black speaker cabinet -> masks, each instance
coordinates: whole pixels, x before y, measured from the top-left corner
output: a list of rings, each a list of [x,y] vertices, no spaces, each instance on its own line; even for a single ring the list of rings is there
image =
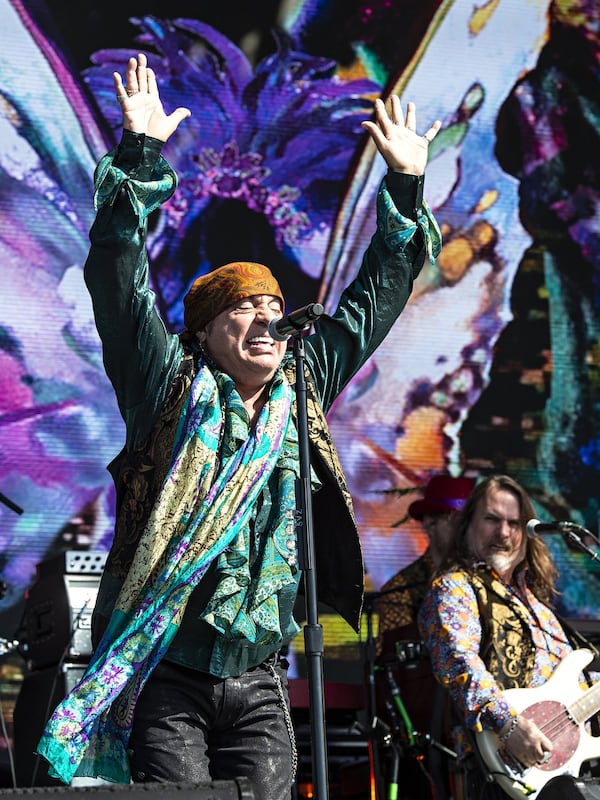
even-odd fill
[[[579,779],[575,780],[567,775],[560,775],[549,780],[541,790],[537,796],[538,800],[600,800],[600,785],[597,779]]]
[[[62,786],[59,781],[53,779],[48,776],[46,761],[34,753],[47,721],[56,706],[81,678],[86,668],[84,664],[65,663],[60,665],[32,671],[24,677],[15,706],[13,717],[16,780],[19,787],[29,787]]]
[[[245,777],[232,780],[212,782],[208,784],[178,783],[155,783],[120,785],[114,784],[102,784],[97,786],[57,787],[35,787],[27,789],[0,790],[0,798],[38,796],[39,800],[43,800],[44,795],[50,800],[56,795],[56,800],[69,800],[65,795],[72,794],[75,800],[75,793],[83,800],[118,800],[117,796],[121,795],[123,800],[256,800],[256,795],[249,781]]]

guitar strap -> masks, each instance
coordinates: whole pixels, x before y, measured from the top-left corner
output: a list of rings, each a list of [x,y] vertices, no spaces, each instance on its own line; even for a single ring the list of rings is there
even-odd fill
[[[560,624],[566,633],[570,643],[574,649],[588,648],[593,654],[595,659],[600,656],[600,650],[588,639],[562,617],[555,613],[556,616]]]

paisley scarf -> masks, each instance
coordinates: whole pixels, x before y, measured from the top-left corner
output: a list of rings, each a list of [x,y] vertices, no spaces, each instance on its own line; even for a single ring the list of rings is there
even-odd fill
[[[56,708],[43,733],[37,751],[49,761],[49,774],[68,784],[75,775],[99,777],[125,784],[130,778],[126,751],[136,701],[150,673],[166,652],[179,627],[189,597],[210,564],[231,543],[243,527],[278,460],[291,418],[292,391],[287,379],[274,382],[272,393],[249,437],[238,450],[219,460],[220,444],[235,390],[233,382],[224,375],[219,383],[207,365],[201,364],[180,418],[174,443],[172,462],[118,598],[108,626],[82,679]]]

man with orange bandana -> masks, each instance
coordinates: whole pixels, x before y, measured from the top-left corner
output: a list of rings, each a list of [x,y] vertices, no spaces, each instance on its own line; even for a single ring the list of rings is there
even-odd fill
[[[123,135],[119,146],[100,161],[95,176],[96,217],[85,273],[103,346],[104,362],[126,424],[126,447],[110,466],[117,490],[117,523],[94,613],[95,654],[81,682],[54,711],[37,750],[49,761],[51,773],[68,783],[74,775],[96,775],[112,781],[211,781],[245,777],[259,800],[284,800],[293,787],[296,753],[281,650],[299,631],[292,612],[300,578],[295,533],[295,484],[299,471],[298,440],[293,399],[296,366],[285,342],[273,340],[267,325],[284,314],[284,299],[276,279],[265,265],[241,261],[228,264],[196,279],[184,301],[184,334],[170,334],[159,316],[148,283],[148,258],[145,246],[148,214],[173,194],[177,178],[160,153],[164,143],[190,112],[184,108],[165,114],[154,75],[142,53],[128,61],[124,80],[114,72],[115,91],[123,113]],[[324,417],[331,404],[383,339],[405,305],[426,255],[433,259],[440,249],[439,229],[421,195],[428,148],[441,123],[417,136],[415,106],[409,102],[405,117],[395,96],[389,113],[378,99],[373,120],[362,123],[390,168],[378,194],[378,224],[355,281],[345,290],[335,314],[322,316],[305,342],[319,598],[335,608],[357,629],[363,592],[363,565],[351,500]]]

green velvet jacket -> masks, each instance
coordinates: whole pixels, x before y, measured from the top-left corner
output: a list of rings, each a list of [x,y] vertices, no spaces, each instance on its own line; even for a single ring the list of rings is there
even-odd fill
[[[147,215],[170,197],[177,185],[176,176],[160,154],[161,142],[126,132],[118,148],[102,160],[96,172],[96,218],[90,233],[91,246],[83,274],[93,302],[96,325],[102,341],[104,363],[126,425],[126,444],[110,467],[117,490],[117,517],[115,535],[100,586],[94,614],[94,637],[96,641],[109,616],[155,498],[169,466],[169,456],[180,412],[196,372],[197,354],[179,335],[169,332],[156,310],[154,293],[148,288]],[[381,343],[407,302],[428,250],[435,258],[440,248],[439,232],[427,206],[422,201],[423,179],[389,172],[378,193],[378,223],[355,280],[344,291],[334,314],[321,317],[305,341],[311,465],[321,485],[313,495],[317,585],[320,600],[338,611],[354,629],[358,629],[363,595],[363,562],[350,493],[324,417],[338,395]],[[182,626],[168,655],[173,661],[223,676],[239,673],[263,661],[270,653],[246,642],[215,643],[216,633],[196,618],[210,594],[211,576],[209,572],[191,597]],[[279,599],[284,644],[296,631],[292,615],[298,580],[292,593]],[[292,385],[296,381],[293,354],[287,353],[283,366]],[[218,660],[210,657],[217,643],[220,654]]]

